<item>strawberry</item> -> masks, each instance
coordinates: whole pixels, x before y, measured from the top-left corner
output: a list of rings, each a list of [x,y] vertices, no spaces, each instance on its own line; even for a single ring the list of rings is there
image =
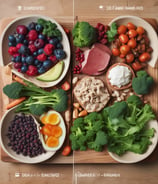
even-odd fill
[[[56,56],[55,55],[51,55],[49,58],[49,60],[53,61],[51,62],[56,62],[57,60]]]
[[[37,49],[34,44],[32,44],[27,47],[30,49],[31,53],[35,52]]]
[[[70,84],[66,81],[62,84],[61,88],[66,91],[68,91],[70,88]]]
[[[38,38],[38,34],[37,31],[33,30],[30,30],[29,34],[28,32],[28,36],[29,40],[33,41],[37,39]]]
[[[15,47],[11,46],[10,48],[9,46],[8,53],[11,55],[13,55],[17,53],[18,51],[19,50]]]
[[[40,61],[45,61],[47,57],[44,53],[39,55],[38,54],[37,59]]]
[[[46,44],[44,48],[44,51],[46,55],[51,55],[55,47],[53,46],[55,45],[50,44]]]

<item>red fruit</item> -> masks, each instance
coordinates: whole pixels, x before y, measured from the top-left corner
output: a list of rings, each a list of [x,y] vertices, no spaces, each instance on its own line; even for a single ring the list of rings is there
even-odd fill
[[[26,73],[27,75],[32,76],[36,75],[38,72],[37,67],[32,65],[29,65],[28,69]]]
[[[50,44],[46,44],[44,48],[44,51],[46,55],[51,55],[55,47],[53,46],[55,45]]]
[[[20,55],[19,53],[16,53],[12,55],[14,56],[12,57],[16,57]]]
[[[18,25],[16,29],[16,30],[18,34],[26,35],[27,33],[27,29],[25,25]]]
[[[19,69],[21,69],[22,65],[22,63],[21,62],[18,62],[14,63],[14,68]]]
[[[19,50],[21,47],[22,46],[24,45],[22,43],[18,43],[16,46],[17,49]]]
[[[37,39],[38,38],[38,34],[37,31],[33,30],[31,30],[28,34],[28,36],[29,40],[33,41]]]
[[[11,55],[13,55],[17,53],[18,51],[19,50],[15,47],[11,46],[10,48],[9,46],[8,53]]]
[[[68,144],[68,146],[65,146],[62,152],[63,157],[64,156],[68,156],[71,152],[71,148]]]
[[[62,84],[61,88],[66,91],[68,91],[70,88],[70,84],[66,81]]]
[[[44,53],[39,55],[38,54],[37,59],[40,61],[45,61],[47,57]]]
[[[56,62],[57,60],[56,56],[55,55],[51,55],[49,58],[49,60],[53,61],[51,62]]]
[[[37,49],[34,44],[32,44],[27,47],[30,49],[31,53],[35,52]]]

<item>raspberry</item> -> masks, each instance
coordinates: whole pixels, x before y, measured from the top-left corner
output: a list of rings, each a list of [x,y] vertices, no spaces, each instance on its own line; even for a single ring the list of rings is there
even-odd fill
[[[28,36],[29,40],[33,41],[37,39],[38,38],[38,34],[37,31],[33,30],[31,30],[28,34]]]
[[[17,53],[18,51],[18,49],[17,48],[12,46],[13,47],[9,47],[8,52],[10,55],[13,55]]]
[[[19,50],[21,47],[22,46],[24,45],[22,43],[18,43],[16,46],[17,49]]]
[[[57,60],[56,56],[55,55],[51,55],[49,58],[49,60],[53,61],[51,62],[56,62]]]
[[[44,51],[46,55],[51,55],[55,47],[53,46],[55,45],[50,44],[46,44],[44,48]]]
[[[45,61],[47,57],[44,53],[39,55],[38,54],[37,59],[40,61]]]
[[[34,44],[32,44],[27,47],[30,49],[31,53],[35,52],[37,49]]]
[[[29,65],[28,70],[26,72],[27,75],[32,76],[36,75],[38,72],[37,67],[32,65]]]

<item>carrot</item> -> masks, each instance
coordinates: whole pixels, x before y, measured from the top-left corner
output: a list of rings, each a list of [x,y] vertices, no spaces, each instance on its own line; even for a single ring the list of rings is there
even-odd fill
[[[53,126],[51,132],[53,136],[57,138],[61,136],[62,134],[62,130],[60,126]]]
[[[59,139],[53,136],[49,136],[46,142],[46,145],[49,147],[57,147],[59,144]]]
[[[19,104],[25,100],[27,98],[25,97],[21,97],[21,98],[13,100],[13,101],[9,103],[6,107],[7,110]]]
[[[26,86],[26,83],[22,80],[24,79],[22,79],[17,76],[13,75],[13,79],[17,82],[18,82]]]

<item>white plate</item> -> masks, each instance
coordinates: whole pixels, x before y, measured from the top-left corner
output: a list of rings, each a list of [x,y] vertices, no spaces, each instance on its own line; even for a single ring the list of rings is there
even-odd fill
[[[9,143],[8,137],[6,135],[8,131],[8,128],[10,124],[10,121],[14,119],[15,113],[15,107],[10,110],[7,111],[3,116],[0,123],[0,142],[3,149],[10,157],[20,162],[25,163],[30,163],[30,164],[43,162],[44,161],[52,157],[56,152],[51,152],[47,151],[47,152],[32,158],[28,156],[24,156],[21,154],[16,154],[8,145],[8,141]],[[38,126],[37,122],[35,121],[37,125]]]
[[[63,60],[64,62],[64,69],[61,75],[57,80],[50,82],[43,82],[36,79],[36,77],[30,77],[25,74],[19,72],[15,69],[11,69],[13,70],[11,71],[20,77],[33,83],[40,87],[51,87],[57,85],[65,76],[69,68],[70,62],[70,44],[68,38],[63,29],[54,19],[45,16],[37,15],[32,15],[30,16],[25,16],[17,18],[10,22],[4,30],[1,36],[0,45],[1,56],[0,60],[0,64],[3,66],[4,66],[10,63],[11,59],[11,57],[8,53],[8,37],[9,35],[14,33],[17,25],[27,25],[31,22],[35,22],[40,18],[42,18],[46,20],[49,20],[57,25],[58,28],[61,32],[63,37],[62,41],[63,49],[66,53],[67,57]]]
[[[49,147],[46,145],[42,134],[40,134],[40,138],[42,142],[42,144],[45,150],[50,151],[56,151],[60,149],[64,142],[66,135],[66,128],[65,123],[62,117],[58,112],[51,110],[47,112],[51,113],[55,113],[59,116],[60,120],[59,126],[60,126],[62,130],[62,134],[59,139],[59,145],[57,147],[53,148],[54,147]]]
[[[152,143],[149,147],[147,151],[143,154],[138,154],[131,152],[127,152],[121,156],[118,156],[117,154],[110,152],[109,153],[112,158],[117,161],[121,163],[135,163],[141,161],[145,159],[153,152],[157,145],[158,139],[158,124],[157,120],[150,120],[148,124],[148,128],[154,128],[155,130],[154,137],[150,139]]]
[[[141,26],[145,29],[150,40],[150,46],[153,48],[152,57],[150,61],[148,63],[151,67],[155,67],[156,63],[158,59],[158,37],[156,31],[154,29],[148,22],[141,18],[136,16],[132,16],[127,15],[123,16],[119,16],[113,19],[109,24],[110,25],[114,22],[119,26],[123,24],[123,25],[127,25],[128,22],[130,22],[137,26]]]

